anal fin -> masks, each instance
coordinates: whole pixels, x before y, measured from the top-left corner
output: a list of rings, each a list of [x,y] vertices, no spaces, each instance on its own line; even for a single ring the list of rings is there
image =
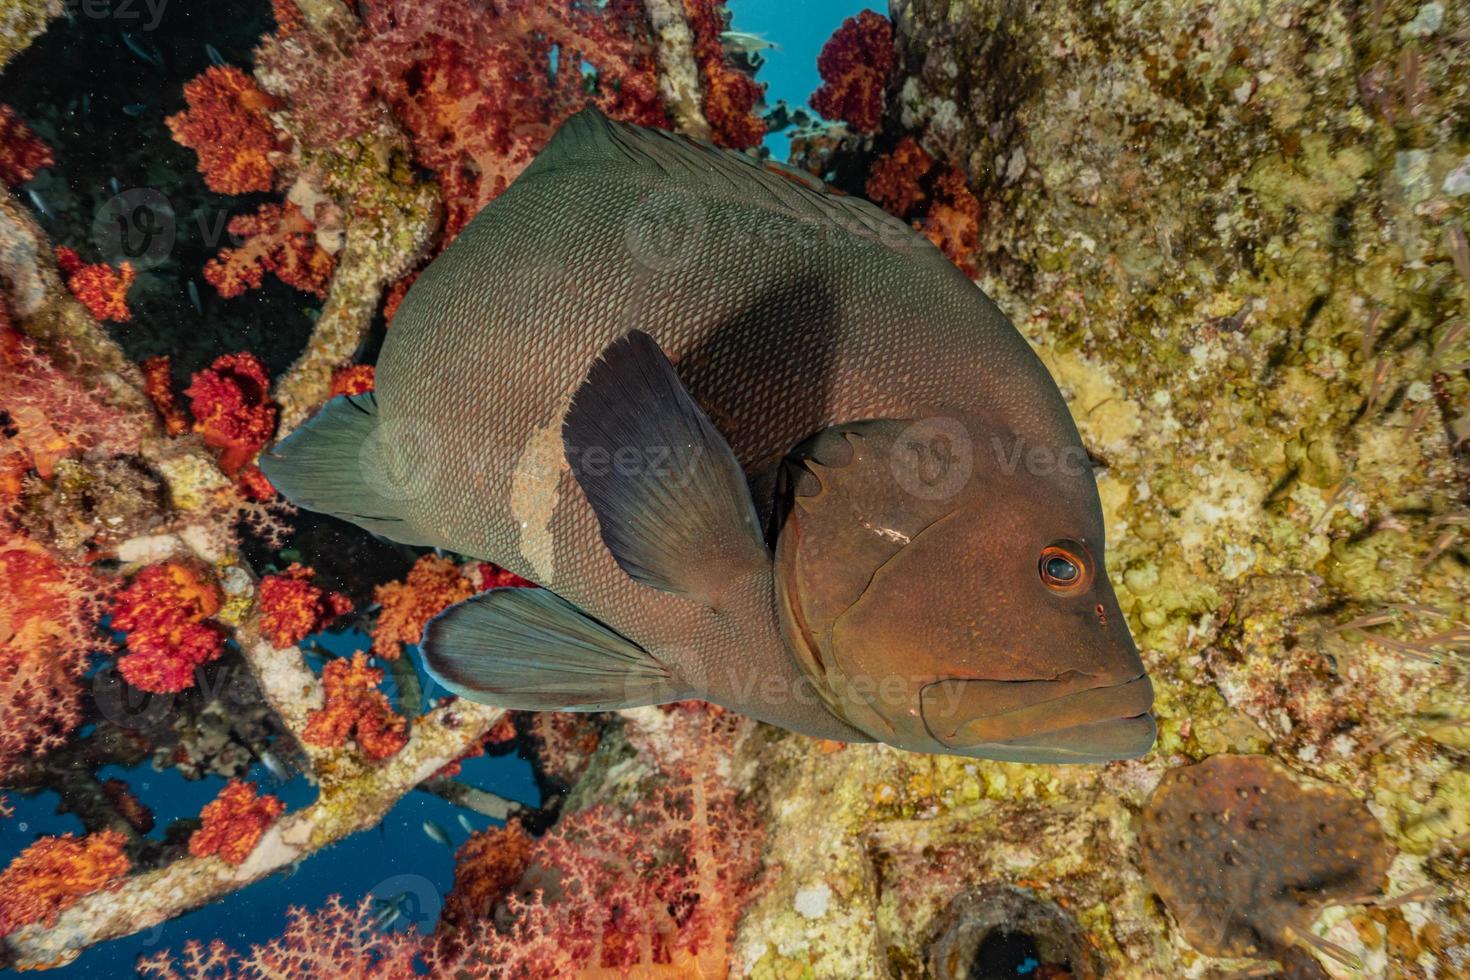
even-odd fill
[[[608,710],[669,702],[689,696],[666,667],[637,645],[548,590],[536,588],[502,588],[482,593],[445,611],[426,625],[422,646],[424,661],[431,675],[450,691],[478,702],[519,710]]]

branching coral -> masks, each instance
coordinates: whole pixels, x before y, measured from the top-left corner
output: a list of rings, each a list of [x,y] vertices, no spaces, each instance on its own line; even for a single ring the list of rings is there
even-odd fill
[[[195,431],[200,433],[206,445],[219,451],[219,466],[227,475],[234,475],[255,458],[274,433],[278,411],[269,396],[269,379],[260,360],[251,353],[221,355],[207,370],[196,373],[185,393],[190,399]]]
[[[344,594],[325,590],[312,583],[313,570],[293,563],[283,573],[263,576],[258,587],[257,600],[262,634],[277,647],[292,647],[310,634],[322,629],[333,620],[352,610],[351,600]]]
[[[109,584],[86,567],[63,562],[27,537],[0,530],[0,581],[7,584],[0,592],[0,711],[5,721],[0,727],[0,778],[5,778],[28,759],[58,747],[83,719],[81,680],[87,670],[90,651],[102,644],[96,624],[104,610]]]
[[[366,655],[360,652],[350,659],[338,659],[327,664],[323,671],[324,707],[309,714],[302,736],[307,743],[322,747],[341,747],[349,737],[354,738],[365,757],[377,763],[397,753],[406,743],[406,718],[394,712],[386,696],[377,688],[383,677],[383,671],[369,666]]]
[[[75,250],[59,245],[56,250],[57,264],[66,279],[67,286],[74,296],[85,305],[95,319],[122,323],[131,320],[131,312],[127,306],[126,295],[137,274],[131,263],[125,262],[116,270],[106,263],[85,264]]]
[[[11,187],[16,187],[32,179],[39,170],[52,166],[55,161],[53,152],[8,105],[0,104],[0,182]]]
[[[70,834],[40,839],[21,852],[0,875],[0,936],[8,934],[21,925],[54,918],[57,913],[74,905],[82,897],[99,890],[128,872],[131,863],[123,850],[125,836],[117,831],[104,831],[77,839]]]
[[[205,265],[202,276],[225,298],[235,297],[261,285],[265,272],[271,272],[288,285],[324,298],[335,268],[335,258],[318,244],[315,226],[295,203],[262,205],[255,213],[232,217],[227,226],[230,234],[244,241],[241,245],[223,250]]]
[[[189,839],[188,848],[191,855],[200,858],[216,855],[229,864],[238,866],[244,862],[265,832],[284,812],[284,804],[277,798],[268,794],[257,795],[257,789],[253,783],[240,780],[230,780],[216,799],[205,806],[201,813],[202,825]]]
[[[182,691],[194,685],[196,668],[219,657],[226,638],[221,626],[208,620],[219,611],[222,597],[218,588],[199,568],[176,560],[146,567],[114,599],[112,626],[126,633],[127,654],[118,659],[118,670],[129,683],[142,690],[160,693]]]
[[[867,133],[876,130],[882,121],[886,89],[895,64],[892,24],[886,17],[865,9],[859,15],[847,19],[824,45],[818,59],[818,69],[824,83],[810,97],[810,105],[825,117],[846,122],[859,132]]]

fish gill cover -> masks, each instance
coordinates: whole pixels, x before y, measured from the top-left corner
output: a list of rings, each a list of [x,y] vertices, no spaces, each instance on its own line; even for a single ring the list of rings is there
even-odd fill
[[[373,829],[418,786],[482,818],[511,810],[465,776],[480,755],[533,757],[547,803],[462,844],[441,924],[405,931],[388,897],[351,895],[291,913],[279,938],[237,953],[205,933],[177,956],[152,948],[143,967],[153,976],[418,975],[435,968],[490,975],[921,976],[972,896],[1007,896],[983,927],[1048,953],[1013,968],[1151,977],[1293,970],[1305,975],[1456,976],[1470,955],[1470,777],[1466,777],[1470,570],[1470,140],[1460,115],[1470,95],[1470,15],[1456,4],[1411,0],[1105,4],[896,1],[885,12],[833,12],[809,112],[777,106],[763,119],[752,54],[722,42],[727,13],[709,0],[590,3],[277,1],[230,31],[197,6],[16,1],[0,26],[0,286],[0,781],[4,810],[68,815],[3,819],[11,863],[0,875],[0,945],[10,966],[57,967],[301,864],[300,888],[329,845]],[[750,149],[767,128],[792,123],[793,162],[917,226],[1007,310],[1057,378],[1097,467],[1120,600],[1156,686],[1160,744],[1147,758],[1083,770],[926,756],[779,734],[714,710],[682,705],[606,716],[528,715],[413,697],[416,627],[448,603],[509,580],[493,565],[403,552],[284,506],[253,460],[335,394],[370,390],[370,363],[407,284],[534,157],[560,121],[590,101],[616,117]],[[1237,864],[1165,861],[1200,834],[1194,814],[1229,833]],[[290,803],[248,782],[285,758],[315,785]],[[188,813],[148,785],[170,772],[212,782]],[[91,86],[67,47],[108,54],[108,86]],[[1245,817],[1230,797],[1259,786],[1274,791],[1265,817]],[[337,622],[367,629],[334,651],[308,633]],[[1251,818],[1301,835],[1258,843]],[[129,180],[109,186],[106,157],[123,154]],[[1087,957],[1060,963],[1080,932]]]

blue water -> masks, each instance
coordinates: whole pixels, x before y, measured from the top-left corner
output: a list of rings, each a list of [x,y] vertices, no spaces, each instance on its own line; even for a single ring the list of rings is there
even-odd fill
[[[47,972],[56,979],[133,976],[136,959],[168,948],[178,953],[186,941],[220,938],[240,951],[280,935],[288,906],[320,907],[333,893],[354,901],[369,893],[388,895],[409,891],[420,929],[431,928],[454,876],[452,851],[426,837],[422,823],[430,819],[448,831],[456,847],[468,836],[457,819],[462,810],[428,794],[417,791],[400,800],[379,828],[353,836],[311,857],[291,874],[277,875],[159,927],[87,951],[70,966]],[[757,77],[767,85],[768,103],[783,99],[793,107],[801,106],[820,83],[815,64],[822,44],[845,18],[874,5],[845,0],[734,0],[732,29],[762,35],[779,47],[761,52],[765,62]],[[101,778],[122,777],[156,816],[156,838],[172,820],[195,816],[225,784],[218,776],[189,782],[173,770],[158,772],[146,764],[130,771],[114,767],[101,772]],[[57,796],[48,792],[29,798],[8,794],[16,816],[0,822],[0,867],[40,835],[83,831],[75,816],[56,813]],[[472,759],[463,766],[462,781],[532,805],[538,799],[529,763],[515,756]],[[259,764],[246,777],[283,800],[290,811],[305,807],[315,799],[316,789],[300,776],[281,786]],[[371,642],[360,634],[322,634],[319,641],[334,652],[347,654]],[[790,146],[786,134],[774,134],[766,140],[774,158],[785,159]],[[488,818],[466,813],[476,830],[491,824]],[[431,697],[444,694],[425,683]]]

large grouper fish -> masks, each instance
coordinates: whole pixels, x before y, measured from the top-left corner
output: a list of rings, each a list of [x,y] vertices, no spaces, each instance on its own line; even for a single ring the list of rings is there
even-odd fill
[[[569,118],[536,160],[423,271],[396,312],[377,366],[375,394],[337,398],[261,460],[266,475],[295,504],[343,518],[400,543],[437,547],[497,563],[543,587],[493,589],[447,610],[426,626],[421,647],[428,670],[451,692],[517,710],[604,710],[700,698],[812,737],[881,742],[914,751],[1042,763],[1099,762],[1142,755],[1153,744],[1152,689],[1104,569],[1104,526],[1092,467],[1061,395],[1041,362],[998,308],[924,237],[865,201],[833,192],[808,176],[664,133],[616,123],[589,109]]]

